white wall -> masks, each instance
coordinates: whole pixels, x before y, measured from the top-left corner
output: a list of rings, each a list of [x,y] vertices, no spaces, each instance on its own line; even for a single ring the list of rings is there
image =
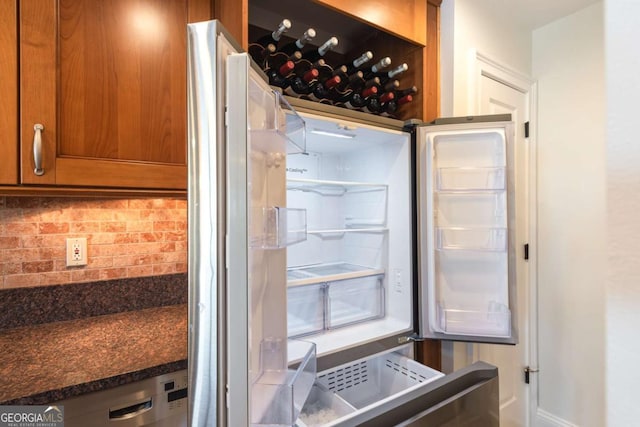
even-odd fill
[[[636,0],[607,0],[605,4],[607,118],[607,212],[608,241],[607,314],[607,363],[606,376],[608,413],[607,420],[609,426],[625,426],[638,425],[640,417],[640,407],[638,386],[640,382],[640,371],[637,364],[640,359],[640,142],[638,136],[638,112],[637,103],[640,98],[640,56],[637,43],[640,38],[640,27],[637,20],[640,15],[640,3]]]
[[[605,410],[604,377],[604,282],[606,273],[605,196],[605,109],[603,23],[602,3],[597,3],[576,13],[535,30],[533,34],[532,77],[538,81],[538,252],[539,344],[539,407],[542,413],[581,426],[603,426]]]
[[[469,64],[469,50],[473,49],[526,75],[530,75],[531,65],[531,33],[517,26],[501,6],[504,0],[445,0],[441,6],[441,110],[443,116],[454,116],[467,115],[472,111],[467,99],[468,93],[467,87]]]

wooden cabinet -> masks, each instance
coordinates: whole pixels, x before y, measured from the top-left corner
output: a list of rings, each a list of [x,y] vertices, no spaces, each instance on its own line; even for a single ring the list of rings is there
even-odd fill
[[[18,80],[17,69],[17,5],[15,1],[5,0],[0,3],[0,136],[0,180],[0,184],[16,184],[18,179],[18,124],[17,113],[18,105],[17,84]]]
[[[123,188],[186,189],[186,124],[187,118],[186,95],[186,23],[212,18],[211,0],[20,0],[19,5],[20,170],[19,184]],[[40,154],[34,152],[34,144],[37,139],[33,126],[42,125]],[[43,174],[35,173],[38,158]]]
[[[438,19],[440,0],[356,0],[350,1],[330,0],[218,0],[216,4],[215,17],[220,20],[234,37],[246,48],[249,42],[266,33],[284,17],[293,20],[293,27],[285,36],[297,37],[310,25],[318,31],[318,39],[331,35],[337,36],[340,41],[337,51],[326,55],[329,62],[340,63],[356,57],[366,50],[373,50],[376,59],[389,55],[396,66],[406,61],[410,69],[400,78],[405,87],[415,85],[420,89],[412,103],[402,108],[399,119],[418,118],[428,121],[435,119],[438,114]]]

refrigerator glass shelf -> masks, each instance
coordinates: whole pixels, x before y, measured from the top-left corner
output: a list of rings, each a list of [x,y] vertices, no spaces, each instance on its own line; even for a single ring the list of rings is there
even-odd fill
[[[327,236],[328,237],[334,237],[337,235],[341,235],[349,233],[384,233],[388,232],[388,228],[384,227],[361,227],[357,228],[346,228],[336,229],[314,230],[307,230],[307,235],[313,235],[321,237]]]
[[[450,228],[436,227],[436,250],[458,250],[481,251],[506,252],[507,248],[507,228],[472,228],[452,227]]]
[[[316,264],[308,266],[292,268],[287,271],[288,283],[288,287],[319,283],[363,277],[379,275],[384,275],[384,269],[374,268],[358,265],[346,263],[328,263],[326,264]]]
[[[481,191],[504,190],[506,186],[505,173],[506,171],[504,167],[445,167],[443,168],[438,168],[436,174],[436,187],[438,191]]]
[[[252,396],[257,397],[252,400],[251,424],[257,426],[261,425],[278,426],[292,426],[298,417],[315,381],[316,375],[316,353],[315,344],[303,341],[289,340],[284,347],[282,340],[266,341],[261,342],[261,361],[262,371],[252,386]],[[301,362],[296,369],[281,368],[281,361],[288,362]]]
[[[322,180],[310,179],[287,179],[287,190],[312,192],[327,196],[339,196],[347,193],[381,191],[387,191],[388,186],[386,184],[358,182]]]

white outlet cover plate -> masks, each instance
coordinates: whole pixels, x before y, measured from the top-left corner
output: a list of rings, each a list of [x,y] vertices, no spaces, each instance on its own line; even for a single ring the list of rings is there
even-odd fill
[[[77,238],[66,238],[66,266],[82,266],[87,265],[87,239],[85,237]]]

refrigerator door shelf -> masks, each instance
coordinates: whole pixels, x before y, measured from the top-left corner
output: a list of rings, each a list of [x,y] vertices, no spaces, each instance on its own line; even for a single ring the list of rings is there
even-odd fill
[[[274,132],[286,141],[286,154],[301,153],[306,150],[306,137],[304,120],[294,111],[285,98],[275,91],[266,91],[258,85],[249,83],[248,94],[250,98],[247,127],[252,134],[254,149],[260,147],[266,152],[281,153],[280,145],[273,142],[278,140],[272,136]]]
[[[300,362],[296,369],[280,369],[279,359],[283,351],[283,341],[278,339],[272,340],[266,339],[261,344],[261,373],[254,383],[252,389],[253,394],[251,424],[255,426],[290,426],[294,424],[310,392],[316,377],[316,358],[315,345],[309,342],[289,340],[287,344],[287,354],[290,361],[295,360]]]
[[[488,251],[505,252],[507,249],[507,232],[506,228],[470,228],[454,227],[448,228],[436,227],[436,250],[456,250],[479,251]]]
[[[496,303],[490,303],[488,308],[484,310],[446,309],[440,303],[438,307],[440,313],[439,318],[440,319],[439,332],[447,334],[462,335],[475,335],[481,333],[484,335],[505,338],[510,336],[511,330],[511,314],[508,308],[504,304]]]
[[[252,210],[250,244],[250,248],[273,249],[280,249],[307,239],[306,209],[294,209],[279,207],[263,207],[257,206]]]
[[[505,167],[448,167],[446,168],[439,168],[436,175],[436,191],[452,191],[456,192],[461,191],[465,192],[472,191],[504,190],[506,185],[505,178]]]
[[[444,376],[444,374],[420,364],[405,356],[399,350],[378,354],[368,358],[356,360],[348,364],[338,366],[318,374],[316,385],[319,390],[311,394],[304,407],[297,423],[298,427],[304,427],[311,425],[333,426],[346,422],[352,417],[378,407],[403,395],[426,385]],[[350,413],[344,414],[349,408],[353,408]]]

